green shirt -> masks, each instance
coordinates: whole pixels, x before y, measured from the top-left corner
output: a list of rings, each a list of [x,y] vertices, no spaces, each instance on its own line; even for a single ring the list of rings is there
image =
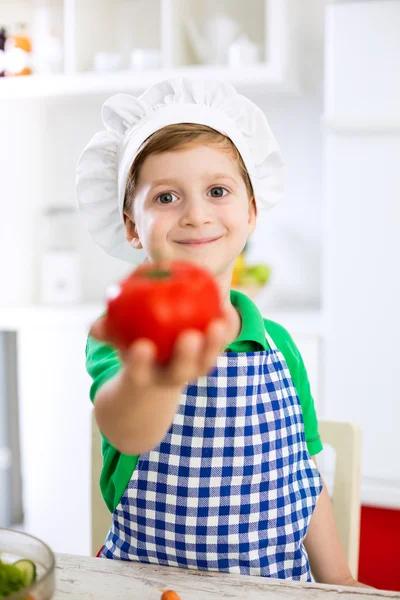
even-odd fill
[[[323,449],[318,430],[318,424],[309,382],[303,360],[293,340],[285,328],[274,322],[263,318],[256,305],[246,295],[231,290],[231,301],[241,315],[242,327],[238,338],[226,348],[226,351],[237,352],[250,352],[268,350],[269,346],[265,336],[265,329],[284,356],[291,374],[302,408],[307,446],[310,454],[315,455]],[[122,454],[103,437],[102,443],[103,461],[103,467],[100,482],[101,491],[109,510],[113,512],[120,500],[130,480],[138,461],[139,456]],[[93,381],[90,392],[91,401],[94,402],[97,391],[108,380],[115,376],[121,368],[121,362],[115,349],[108,345],[97,341],[89,336],[86,348],[86,364],[87,370]]]

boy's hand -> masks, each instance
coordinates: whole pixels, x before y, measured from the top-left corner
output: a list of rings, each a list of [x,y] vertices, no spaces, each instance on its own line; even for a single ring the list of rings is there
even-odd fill
[[[183,387],[187,382],[192,381],[201,376],[207,375],[215,363],[218,355],[228,342],[232,328],[231,318],[227,314],[225,318],[213,321],[205,333],[194,330],[185,330],[178,338],[175,345],[173,356],[169,363],[163,367],[156,362],[156,346],[150,339],[142,339],[135,341],[127,351],[120,354],[133,385],[137,387],[162,386]],[[94,323],[90,330],[90,335],[100,341],[112,343],[107,334],[105,316]]]
[[[149,451],[158,445],[170,427],[178,408],[182,391],[186,384],[208,373],[215,363],[218,355],[234,336],[239,325],[237,312],[233,309],[224,318],[210,323],[208,330],[204,333],[194,330],[187,330],[181,333],[175,344],[170,362],[162,366],[156,359],[157,354],[155,344],[148,339],[137,339],[126,352],[119,352],[125,366],[117,375],[104,383],[98,390],[95,400],[95,413],[97,422],[104,436],[122,453],[130,455],[139,455]],[[106,316],[92,325],[90,333],[94,338],[115,346],[107,333]]]

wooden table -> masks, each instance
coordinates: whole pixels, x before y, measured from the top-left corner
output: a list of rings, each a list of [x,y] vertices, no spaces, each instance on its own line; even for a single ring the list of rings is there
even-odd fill
[[[366,600],[374,600],[388,598],[400,598],[400,593],[377,591],[364,588],[340,588],[326,585],[302,584],[264,578],[195,571],[137,563],[133,563],[63,554],[57,554],[57,589],[54,600],[102,600],[108,599],[117,600],[160,600],[162,592],[166,589],[173,589],[179,594],[182,600],[246,599],[251,600]]]

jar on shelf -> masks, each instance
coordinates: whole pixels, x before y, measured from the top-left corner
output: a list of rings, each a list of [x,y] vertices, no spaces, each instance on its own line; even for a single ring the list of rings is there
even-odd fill
[[[71,206],[48,206],[43,213],[43,249],[41,258],[40,289],[40,301],[46,304],[71,304],[78,303],[81,299],[80,260],[80,256],[77,250],[76,237],[78,226],[78,217],[75,208]]]
[[[64,55],[62,37],[62,31],[60,13],[61,7],[48,0],[38,0],[33,16],[32,31],[33,59],[33,65],[36,74],[46,74],[61,73],[63,70],[63,61]]]
[[[16,31],[8,37],[5,44],[6,76],[24,76],[32,74],[32,42],[25,23],[18,24],[18,26]]]

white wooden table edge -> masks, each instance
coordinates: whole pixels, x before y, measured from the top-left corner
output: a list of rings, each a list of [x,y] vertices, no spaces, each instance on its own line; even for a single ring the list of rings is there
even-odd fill
[[[215,572],[208,572],[133,562],[119,561],[64,554],[56,554],[57,590],[54,600],[63,600],[72,596],[77,600],[84,599],[102,600],[106,598],[117,600],[129,597],[145,600],[159,600],[164,589],[173,589],[179,594],[182,600],[205,600],[220,597],[224,598],[258,600],[265,597],[266,591],[270,600],[287,600],[306,598],[310,600],[323,600],[327,598],[345,600],[376,600],[384,598],[400,598],[400,593],[361,588],[334,586],[311,583],[300,584],[288,581],[250,576],[245,576]]]

